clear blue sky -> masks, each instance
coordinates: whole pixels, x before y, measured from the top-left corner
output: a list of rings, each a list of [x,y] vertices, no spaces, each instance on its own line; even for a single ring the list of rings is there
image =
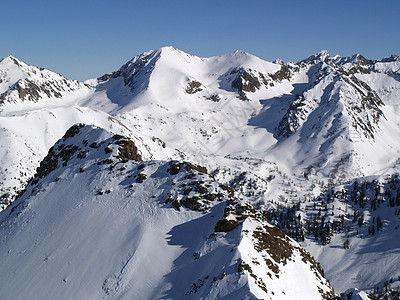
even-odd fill
[[[238,49],[251,53],[263,59],[271,61],[278,58],[288,61],[296,62],[322,50],[328,50],[331,55],[339,54],[345,57],[359,52],[368,58],[376,59],[395,54],[400,55],[400,0],[302,0],[277,0],[273,1],[261,0],[235,1],[208,0],[196,1],[186,0],[140,1],[110,0],[106,1],[82,0],[57,1],[41,0],[7,0],[0,5],[0,26],[1,30],[0,57],[11,54],[27,63],[50,69],[70,78],[81,80],[96,77],[115,70],[134,56],[145,51],[171,45],[191,54],[204,57],[226,54]]]

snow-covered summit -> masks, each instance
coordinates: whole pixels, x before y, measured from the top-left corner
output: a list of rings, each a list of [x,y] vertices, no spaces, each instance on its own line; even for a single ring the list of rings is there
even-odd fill
[[[321,51],[315,54],[314,54],[303,60],[302,60],[296,64],[308,63],[317,62],[323,62],[328,59],[331,59],[331,57],[328,51],[326,50],[321,50]]]
[[[25,79],[28,75],[28,73],[33,72],[34,68],[29,66],[10,55],[0,60],[0,94],[2,94],[8,90],[10,86],[11,86],[20,79]]]
[[[25,66],[26,68],[26,64],[25,64],[19,60],[15,57],[11,55],[9,55],[0,60],[0,65],[2,66],[7,65],[14,64],[18,66]]]
[[[2,105],[9,103],[17,103],[25,101],[37,102],[43,99],[59,99],[73,92],[86,92],[90,89],[88,86],[75,80],[68,80],[61,75],[42,68],[27,65],[16,58],[10,55],[0,61],[0,101]]]

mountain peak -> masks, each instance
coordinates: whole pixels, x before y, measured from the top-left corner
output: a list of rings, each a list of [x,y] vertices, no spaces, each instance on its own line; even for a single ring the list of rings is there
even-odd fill
[[[0,61],[9,60],[18,60],[18,59],[10,54],[6,56]]]
[[[356,57],[356,62],[361,65],[368,65],[373,63],[374,62],[366,58],[362,55],[361,54],[357,54]]]
[[[385,250],[369,248],[377,239],[372,233],[372,225],[379,234],[378,238],[393,239],[400,221],[396,197],[400,192],[400,180],[346,184],[358,177],[399,171],[399,128],[396,111],[400,82],[398,57],[392,56],[393,62],[374,61],[370,64],[361,65],[366,59],[358,53],[348,57],[332,56],[326,51],[315,53],[303,64],[265,61],[240,49],[222,56],[202,58],[188,54],[174,47],[166,46],[136,56],[117,71],[88,85],[68,80],[53,72],[24,64],[12,56],[5,57],[0,65],[0,136],[3,142],[0,152],[0,204],[4,206],[15,199],[15,203],[0,215],[0,257],[0,271],[8,274],[0,286],[0,293],[8,298],[155,298],[282,298],[322,299],[317,286],[330,293],[318,264],[294,242],[270,224],[278,226],[314,253],[340,292],[354,286],[364,289],[374,287],[397,275],[394,268],[384,268],[374,276],[375,266],[384,266],[384,261],[399,262],[395,254],[400,244],[390,244]],[[370,258],[370,250],[382,255]],[[339,267],[335,258],[344,259]]]
[[[9,55],[5,57],[0,61],[1,65],[2,64],[6,63],[13,64],[19,67],[23,66],[21,65],[27,66],[24,63],[15,57],[11,55]]]
[[[242,50],[236,50],[231,54],[236,55],[248,55],[250,54]]]
[[[188,54],[183,51],[176,48],[172,46],[165,46],[160,48],[148,51],[141,54],[135,56],[124,65],[120,68],[119,72],[124,71],[132,67],[136,68],[138,64],[142,65],[146,62],[154,60],[154,62],[162,58],[163,60],[167,59],[172,59],[181,56],[192,57],[192,55]]]
[[[162,52],[177,52],[184,53],[183,51],[173,46],[164,46],[158,49],[158,50]]]
[[[0,104],[9,103],[14,103],[27,100],[36,102],[43,98],[62,98],[66,93],[79,90],[80,89],[86,87],[84,84],[73,80],[68,80],[60,74],[45,69],[30,65],[28,65],[11,55],[8,55],[0,61]]]
[[[330,58],[330,55],[327,50],[323,50],[319,52],[313,55],[312,55],[306,59],[299,62],[299,64],[304,63],[309,64],[307,63],[316,62],[322,62],[326,61],[326,59]]]
[[[193,57],[193,55],[187,53],[175,47],[171,46],[165,46],[155,50],[158,53],[160,53],[160,57],[164,59],[168,59],[185,58],[185,59]]]
[[[400,56],[393,54],[389,57],[386,57],[381,60],[383,62],[400,62]]]
[[[331,57],[328,51],[326,50],[321,50],[321,51],[317,53],[314,55],[312,56],[316,57],[314,59],[321,61],[327,61],[325,60]]]
[[[227,56],[229,56],[234,59],[241,61],[246,60],[253,57],[254,58],[255,56],[249,53],[242,50],[235,50],[235,51],[231,53],[226,55]]]
[[[317,52],[317,56],[322,57],[320,58],[325,58],[330,56],[329,52],[326,50],[321,50],[318,54]]]

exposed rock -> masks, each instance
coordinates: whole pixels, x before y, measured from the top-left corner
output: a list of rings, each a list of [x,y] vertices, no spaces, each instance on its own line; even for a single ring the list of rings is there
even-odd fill
[[[288,259],[292,256],[293,250],[293,246],[289,241],[287,237],[279,228],[271,226],[266,226],[262,227],[258,227],[253,233],[253,237],[255,238],[255,249],[260,252],[263,250],[267,250],[267,251],[274,261],[278,263],[282,262],[285,264]]]
[[[104,82],[110,79],[111,77],[112,79],[113,73],[107,73],[109,74],[105,74],[101,76],[98,78],[97,78],[99,82]]]
[[[144,181],[147,177],[147,175],[142,173],[139,173],[136,179],[137,182],[139,183],[143,183]]]
[[[205,98],[208,100],[210,100],[214,102],[219,102],[221,99],[219,95],[217,94],[213,94],[210,96]]]
[[[64,141],[69,138],[70,138],[79,134],[81,128],[82,128],[86,125],[81,124],[78,124],[71,126],[66,132],[62,138]]]
[[[371,60],[366,59],[365,57],[359,54],[358,54],[356,58],[357,63],[361,65],[366,66],[373,64],[373,61]]]
[[[132,140],[125,138],[119,135],[114,135],[112,138],[116,140],[116,144],[119,145],[117,158],[128,161],[129,160],[139,161],[143,161],[143,160],[135,144]]]
[[[190,163],[186,163],[186,170],[195,170],[200,173],[207,174],[208,174],[207,172],[207,168],[205,168],[205,167]]]
[[[235,220],[231,220],[221,219],[223,220],[219,220],[215,226],[215,232],[227,232],[232,230],[236,228],[239,224],[239,222]]]
[[[80,150],[78,146],[65,144],[60,144],[52,147],[49,151],[47,155],[42,161],[40,165],[36,171],[38,177],[42,178],[46,176],[58,167],[59,159],[60,159],[64,166],[65,166],[71,157],[79,150]],[[79,134],[80,130],[84,125],[78,124],[79,125],[74,125],[68,129],[62,139],[64,141],[74,136]]]
[[[292,134],[301,126],[300,122],[305,120],[307,116],[307,112],[305,105],[303,96],[297,96],[295,100],[291,103],[286,113],[282,119],[279,123],[276,130],[278,136],[288,137]]]
[[[185,92],[188,94],[194,94],[203,90],[202,89],[201,87],[203,85],[199,82],[195,80],[191,80],[187,85]]]
[[[358,95],[360,101],[354,101],[346,105],[346,110],[348,114],[352,117],[352,125],[356,130],[361,132],[366,138],[374,139],[374,134],[379,123],[381,117],[385,118],[383,111],[379,108],[384,105],[383,101],[380,98],[366,83],[358,79],[353,75],[349,77],[345,76],[342,77],[343,81],[352,86]]]
[[[324,102],[320,103],[316,100],[305,98],[307,91],[300,95],[295,95],[286,112],[276,128],[277,136],[288,137],[298,130],[307,120],[309,114],[322,105],[329,103],[332,99],[342,102],[352,122],[352,126],[361,134],[370,139],[374,139],[374,134],[377,130],[380,118],[385,117],[380,107],[385,105],[376,92],[372,90],[370,86],[353,75],[340,67],[336,69],[339,74],[334,80],[337,82],[344,82],[346,85],[339,86],[346,91],[350,89],[355,96],[349,97],[340,96],[340,92],[336,92],[334,96],[327,86],[324,92],[329,96],[319,100]],[[321,78],[326,71],[326,69],[320,69],[318,73]]]
[[[44,70],[33,67],[33,68],[27,78],[19,80],[13,84],[4,92],[0,96],[0,101],[4,102],[7,101],[16,102],[17,100],[37,102],[42,98],[62,98],[65,93],[71,92],[77,90],[86,86],[87,85],[74,80],[67,80],[59,74],[54,73],[50,75],[46,72],[40,73]],[[17,64],[22,68],[21,64]]]
[[[257,77],[254,76],[247,71],[243,69],[241,69],[239,75],[232,83],[232,87],[240,92],[250,92],[254,93],[255,91],[261,87],[261,84]]]
[[[156,142],[164,148],[166,148],[166,143],[164,141],[157,137],[152,137],[152,141],[155,142]]]
[[[201,206],[201,204],[197,202],[200,200],[200,197],[194,196],[192,197],[186,197],[182,202],[182,203],[185,207],[190,209],[193,210],[199,210],[199,209]]]
[[[286,65],[282,65],[280,69],[281,70],[279,70],[273,74],[270,75],[270,76],[274,82],[275,81],[280,82],[286,79],[287,80],[289,80],[291,76],[291,73],[289,67]]]
[[[172,175],[174,175],[178,174],[180,170],[184,163],[179,163],[171,161],[169,164],[171,166],[166,170]]]

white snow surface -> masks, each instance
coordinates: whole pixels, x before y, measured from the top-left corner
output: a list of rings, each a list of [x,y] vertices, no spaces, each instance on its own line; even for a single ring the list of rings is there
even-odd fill
[[[65,155],[54,156],[58,162],[58,167],[41,175],[31,182],[22,196],[0,214],[0,268],[1,272],[0,294],[7,299],[229,299],[237,298],[252,299],[292,299],[293,293],[305,299],[323,299],[319,290],[330,292],[329,284],[312,268],[309,260],[302,258],[297,242],[287,240],[295,249],[287,265],[277,263],[282,268],[278,276],[267,276],[268,267],[264,261],[265,251],[260,254],[255,250],[254,241],[248,237],[258,227],[268,225],[254,219],[228,232],[214,233],[214,226],[224,213],[225,202],[213,201],[204,212],[195,211],[182,207],[178,210],[165,201],[170,194],[180,194],[179,187],[190,182],[184,169],[174,176],[169,170],[171,164],[165,161],[150,160],[142,162],[121,160],[116,158],[121,152],[115,137],[102,129],[86,125],[73,135],[66,136],[53,147],[53,153],[60,153],[66,149],[80,148],[65,160]],[[263,269],[257,270],[258,280],[267,283],[268,292],[261,290],[247,271],[238,272],[239,261],[253,259],[258,256]],[[219,185],[208,174],[196,173],[195,180],[206,180],[208,189],[218,191]],[[143,182],[137,180],[139,173],[147,175]],[[277,298],[273,296],[273,288],[277,294]]]
[[[360,55],[344,58],[323,51],[299,63],[266,62],[250,54],[240,51],[219,57],[201,58],[187,54],[173,47],[166,47],[136,56],[105,81],[91,79],[83,83],[67,80],[58,74],[27,65],[11,56],[0,61],[0,93],[3,97],[0,112],[1,137],[0,156],[1,199],[4,207],[24,187],[51,146],[75,123],[93,124],[116,134],[128,135],[135,140],[145,159],[183,159],[206,166],[218,181],[231,185],[240,197],[262,209],[291,205],[314,197],[328,188],[362,176],[391,174],[399,171],[400,147],[400,124],[398,120],[400,89],[399,60],[396,56],[378,61],[367,61]],[[334,278],[335,272],[330,270],[329,247],[323,247],[317,256],[325,270],[327,278]],[[51,90],[39,89],[38,97],[30,100],[26,96],[21,98],[17,88],[28,88],[33,82],[38,88],[50,84]],[[354,253],[354,260],[362,261],[369,245],[360,243],[360,252]],[[341,291],[352,287],[353,282],[344,280],[338,286],[333,285]],[[372,284],[359,282],[357,288],[369,290]],[[357,276],[358,270],[348,268],[348,277]],[[388,273],[383,270],[376,280],[384,280]],[[244,88],[241,94],[234,82],[240,82]],[[388,250],[383,249],[376,252],[381,254]],[[108,199],[112,194],[103,196]]]

